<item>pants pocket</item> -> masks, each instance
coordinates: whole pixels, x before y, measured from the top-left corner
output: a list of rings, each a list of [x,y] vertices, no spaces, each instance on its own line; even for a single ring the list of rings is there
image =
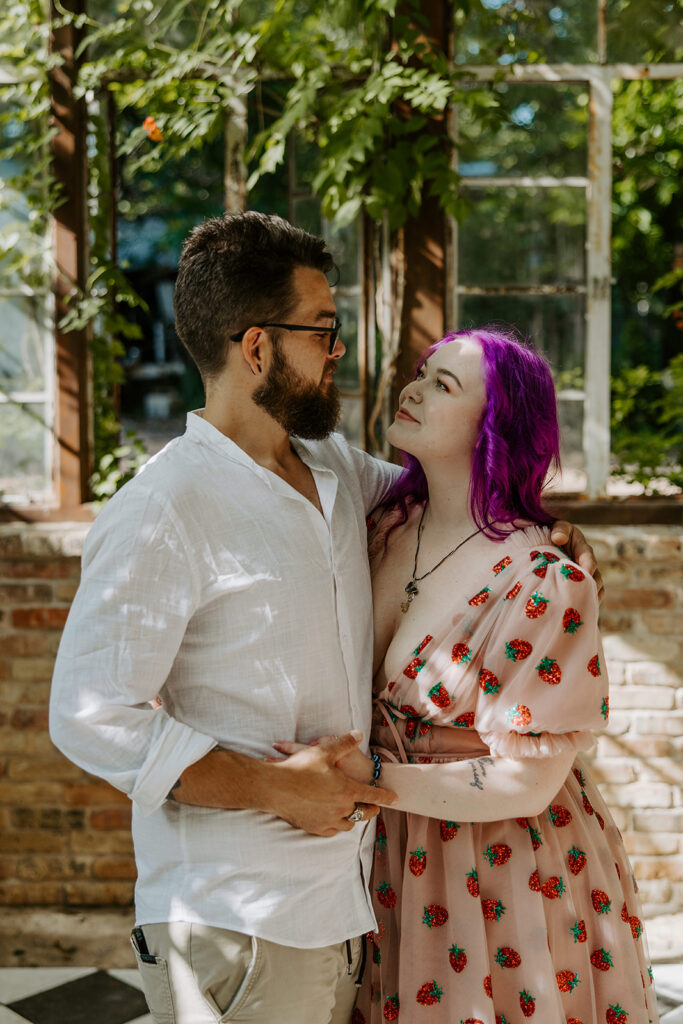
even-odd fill
[[[203,926],[192,925],[190,947],[190,956],[194,977],[205,1001],[220,1024],[231,1021],[248,1002],[260,972],[262,956],[261,945],[256,937],[233,931]]]
[[[157,1024],[175,1024],[175,1016],[169,981],[167,963],[164,958],[155,956],[154,962],[143,960],[138,950],[134,948],[135,956],[149,1010]]]

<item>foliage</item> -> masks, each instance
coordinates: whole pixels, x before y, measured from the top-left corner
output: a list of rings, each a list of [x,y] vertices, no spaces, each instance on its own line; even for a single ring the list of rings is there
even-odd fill
[[[616,473],[628,481],[643,484],[649,492],[657,490],[659,480],[683,489],[683,354],[676,355],[664,371],[658,371],[644,365],[625,369],[620,375],[612,378],[612,411],[611,422],[613,455],[616,462]]]

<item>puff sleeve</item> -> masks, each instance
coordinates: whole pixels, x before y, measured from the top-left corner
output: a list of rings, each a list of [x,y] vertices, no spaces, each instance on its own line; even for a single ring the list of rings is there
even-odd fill
[[[483,652],[478,674],[478,690],[474,725],[493,755],[513,758],[548,757],[570,749],[585,750],[594,744],[591,730],[604,728],[608,715],[608,684],[598,626],[597,588],[592,578],[555,548],[523,552],[516,582],[503,599],[504,609],[497,617]]]

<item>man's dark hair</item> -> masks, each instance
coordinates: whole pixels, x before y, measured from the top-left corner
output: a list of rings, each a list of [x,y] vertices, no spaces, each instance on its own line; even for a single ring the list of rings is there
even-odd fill
[[[188,237],[182,250],[174,295],[175,324],[178,335],[192,357],[205,381],[219,374],[225,366],[232,335],[257,323],[272,321],[286,322],[297,301],[292,285],[293,272],[298,265],[328,273],[335,265],[324,240],[292,225],[279,216],[248,212],[212,218],[195,228]]]

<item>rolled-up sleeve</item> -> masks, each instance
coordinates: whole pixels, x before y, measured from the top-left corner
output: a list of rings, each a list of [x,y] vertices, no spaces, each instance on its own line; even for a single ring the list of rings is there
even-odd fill
[[[50,708],[50,734],[55,745],[76,764],[128,794],[146,815],[158,808],[181,773],[215,746],[217,740],[175,719],[164,707],[163,688],[199,598],[199,586],[184,531],[170,509],[140,487],[119,495],[108,504],[92,527],[84,551],[81,582],[62,637],[53,677]]]

